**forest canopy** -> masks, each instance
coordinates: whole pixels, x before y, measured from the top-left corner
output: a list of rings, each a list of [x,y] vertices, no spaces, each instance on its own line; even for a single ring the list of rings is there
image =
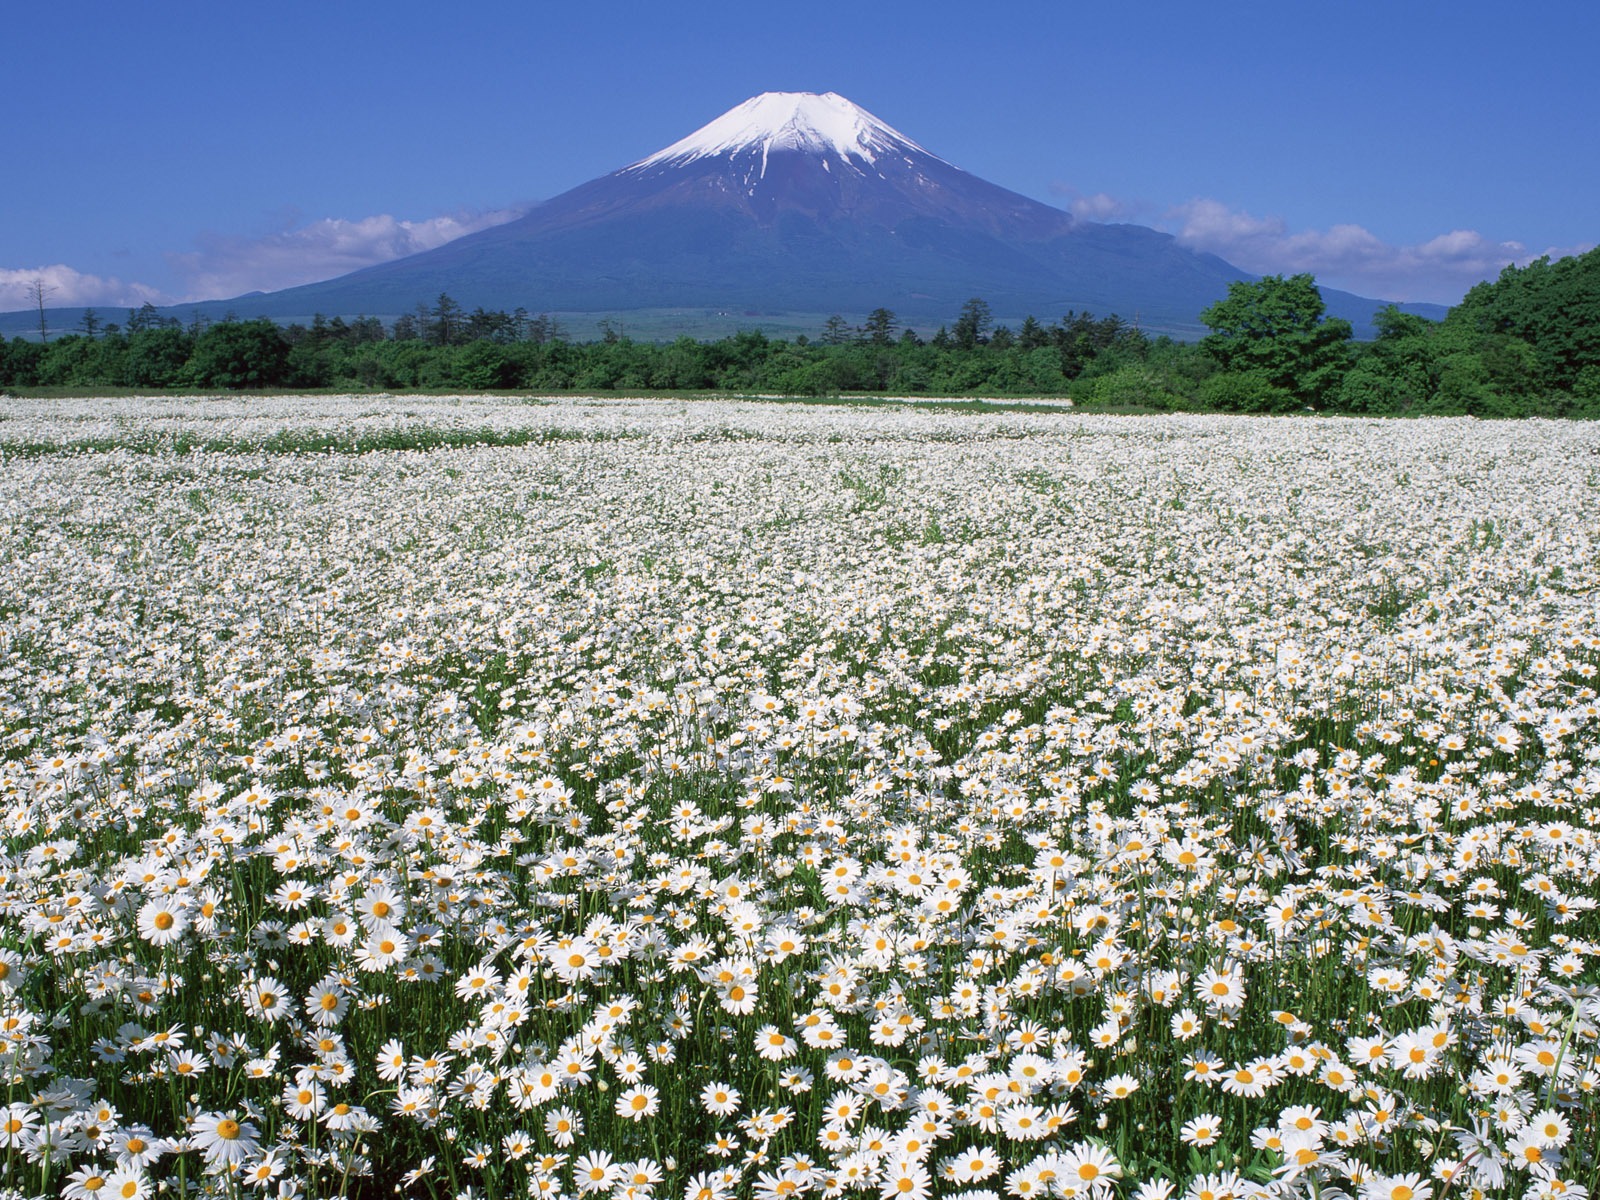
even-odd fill
[[[1195,344],[1150,337],[1122,317],[1070,311],[1045,323],[1030,315],[1015,328],[995,323],[988,303],[975,296],[930,338],[907,329],[884,307],[858,325],[831,316],[813,337],[775,338],[750,330],[712,341],[635,342],[604,322],[593,339],[574,341],[550,315],[465,309],[446,294],[387,325],[373,317],[325,319],[281,327],[264,318],[185,324],[146,305],[118,326],[87,312],[79,330],[44,340],[0,341],[0,388],[701,391],[818,396],[841,394],[1051,396],[1102,407],[1261,413],[1315,411],[1373,414],[1600,417],[1600,253],[1599,249],[1574,257],[1506,268],[1497,280],[1477,285],[1438,323],[1388,306],[1376,316],[1377,338],[1356,343],[1348,322],[1328,317],[1314,279],[1308,274],[1237,282],[1199,317],[1211,332]]]

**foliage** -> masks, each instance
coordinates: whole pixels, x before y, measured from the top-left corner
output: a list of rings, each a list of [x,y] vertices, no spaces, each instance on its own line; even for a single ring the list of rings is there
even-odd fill
[[[289,345],[276,325],[265,318],[251,321],[218,323],[196,337],[187,367],[188,381],[198,386],[231,389],[282,387],[289,382]]]
[[[1226,371],[1243,373],[1253,377],[1240,394],[1250,406],[1242,411],[1288,411],[1297,403],[1320,409],[1337,387],[1349,360],[1347,350],[1352,328],[1347,320],[1326,317],[1324,304],[1312,275],[1268,276],[1256,282],[1240,281],[1230,284],[1228,296],[1200,313],[1200,319],[1214,331],[1199,343]]]
[[[1096,405],[1113,408],[1139,408],[1172,409],[1185,407],[1184,398],[1173,388],[1172,383],[1163,372],[1149,364],[1141,362],[1126,364],[1095,379],[1089,396]]]
[[[1600,250],[1553,263],[1543,258],[1523,268],[1508,267],[1495,282],[1479,284],[1438,324],[1388,308],[1377,316],[1379,336],[1356,361],[1341,385],[1337,406],[1351,412],[1481,416],[1600,416],[1596,384],[1600,377]]]
[[[958,348],[969,352],[986,339],[986,335],[993,323],[992,315],[988,303],[981,298],[973,297],[966,302],[952,329],[952,336]]]
[[[1239,282],[1201,315],[1213,332],[1195,345],[1151,338],[1124,318],[1071,310],[1049,325],[1029,314],[1016,329],[996,324],[988,301],[971,297],[948,325],[926,340],[885,307],[876,309],[857,327],[835,313],[812,338],[776,339],[753,329],[714,341],[640,342],[607,321],[594,341],[572,342],[550,314],[465,309],[446,293],[385,325],[373,316],[324,318],[280,329],[265,320],[183,324],[149,306],[129,311],[125,327],[86,320],[81,331],[51,340],[0,342],[0,387],[236,389],[282,387],[343,389],[706,391],[828,397],[844,394],[1062,396],[1103,407],[1273,414],[1318,409],[1370,415],[1600,416],[1600,253],[1506,270],[1497,281],[1477,287],[1440,323],[1389,306],[1376,315],[1377,338],[1366,344],[1351,343],[1349,323],[1328,317],[1310,274]]]
[[[1202,407],[1212,411],[1243,413],[1273,413],[1294,411],[1299,402],[1294,393],[1276,384],[1268,372],[1256,369],[1237,371],[1225,371],[1212,376],[1200,385],[1198,396]]]
[[[1484,345],[1504,349],[1507,339],[1532,348],[1532,359],[1519,362],[1515,370],[1532,372],[1525,383],[1539,389],[1573,389],[1584,369],[1600,363],[1600,253],[1600,248],[1554,262],[1546,256],[1523,268],[1507,267],[1495,282],[1476,285],[1449,315],[1445,323],[1464,331]]]

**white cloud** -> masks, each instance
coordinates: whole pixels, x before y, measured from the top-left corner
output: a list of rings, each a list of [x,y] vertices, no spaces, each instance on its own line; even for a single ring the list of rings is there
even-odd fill
[[[186,280],[186,300],[222,299],[254,291],[270,291],[331,278],[368,266],[434,248],[465,235],[516,218],[525,210],[505,209],[408,221],[384,214],[354,220],[327,218],[255,238],[207,233],[197,239],[198,250],[167,255],[168,263]]]
[[[1103,222],[1126,221],[1135,214],[1136,210],[1104,192],[1078,197],[1069,205],[1072,214],[1081,219]]]
[[[83,273],[63,263],[31,268],[0,268],[0,311],[12,311],[35,308],[37,301],[32,288],[37,279],[45,286],[45,308],[92,306],[138,307],[147,302],[158,304],[168,303],[170,299],[157,289],[140,283]]]
[[[1166,212],[1161,223],[1186,247],[1215,254],[1242,269],[1257,274],[1313,273],[1322,284],[1379,298],[1455,304],[1473,284],[1496,277],[1507,264],[1524,265],[1543,255],[1557,258],[1591,249],[1592,244],[1532,251],[1519,241],[1495,241],[1473,230],[1453,230],[1416,245],[1389,244],[1359,224],[1336,224],[1325,230],[1291,231],[1281,217],[1259,217],[1208,198],[1197,198]]]
[[[1148,211],[1150,206],[1142,202],[1130,201],[1101,192],[1086,195],[1071,185],[1060,183],[1051,184],[1051,191],[1064,200],[1066,209],[1077,219],[1102,223],[1127,222]]]

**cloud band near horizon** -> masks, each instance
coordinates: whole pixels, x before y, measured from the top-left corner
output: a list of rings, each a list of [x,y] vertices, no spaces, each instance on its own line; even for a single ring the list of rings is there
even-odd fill
[[[1321,283],[1377,298],[1454,304],[1477,282],[1496,278],[1507,265],[1523,266],[1543,256],[1558,258],[1591,250],[1593,243],[1534,251],[1519,241],[1495,241],[1475,230],[1451,230],[1412,246],[1387,243],[1359,224],[1341,223],[1324,230],[1291,231],[1280,217],[1261,218],[1202,197],[1169,210],[1163,221],[1181,245],[1214,254],[1254,274],[1314,274]]]
[[[1455,305],[1474,284],[1493,279],[1508,265],[1524,266],[1542,256],[1559,258],[1592,250],[1594,242],[1534,251],[1519,241],[1496,241],[1474,230],[1452,230],[1415,245],[1387,243],[1360,224],[1341,223],[1324,230],[1291,231],[1283,217],[1261,217],[1203,196],[1166,209],[1101,193],[1085,194],[1065,184],[1052,188],[1076,218],[1098,222],[1144,221],[1171,234],[1186,248],[1213,254],[1254,275],[1312,273],[1319,284],[1382,299]]]
[[[158,289],[136,282],[127,282],[115,277],[83,273],[63,263],[26,268],[0,268],[0,311],[18,311],[36,306],[34,287],[36,282],[44,286],[46,308],[73,308],[100,305],[137,308],[147,302],[159,305],[169,303],[171,298]]]
[[[161,306],[226,299],[256,291],[273,291],[336,277],[366,267],[434,248],[458,238],[521,216],[525,208],[456,213],[411,222],[385,213],[358,219],[326,218],[256,237],[202,233],[193,251],[167,253],[162,257],[183,282],[182,292],[173,293],[151,285],[81,272],[65,264],[0,270],[0,312],[33,307],[33,282],[40,279],[48,290],[47,307],[71,308],[89,306],[138,307],[148,302]]]
[[[187,282],[187,301],[233,297],[253,291],[273,291],[332,278],[366,267],[429,250],[466,235],[519,217],[526,209],[514,208],[441,216],[418,221],[402,220],[386,213],[355,220],[329,218],[255,238],[204,233],[197,241],[198,250],[166,255],[167,261]]]

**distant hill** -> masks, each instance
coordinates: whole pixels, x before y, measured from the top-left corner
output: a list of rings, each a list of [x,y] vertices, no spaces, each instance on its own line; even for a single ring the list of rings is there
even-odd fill
[[[394,317],[447,292],[463,306],[567,314],[627,314],[669,309],[726,315],[733,326],[743,314],[841,313],[854,318],[882,305],[908,324],[951,322],[969,297],[983,297],[1000,320],[1054,319],[1071,310],[1118,314],[1150,330],[1189,339],[1205,332],[1197,313],[1226,293],[1230,281],[1255,278],[1213,255],[1188,250],[1168,234],[1138,225],[1091,223],[978,178],[944,161],[841,96],[767,92],[748,100],[670,147],[538,205],[522,217],[432,249],[315,284],[168,309],[172,313],[306,320],[313,314]],[[1323,288],[1329,314],[1350,319],[1360,337],[1383,302]],[[37,313],[0,317],[0,330],[26,332],[37,325]],[[82,310],[59,310],[51,325],[70,328]],[[1437,319],[1443,306],[1412,304],[1406,310]]]

